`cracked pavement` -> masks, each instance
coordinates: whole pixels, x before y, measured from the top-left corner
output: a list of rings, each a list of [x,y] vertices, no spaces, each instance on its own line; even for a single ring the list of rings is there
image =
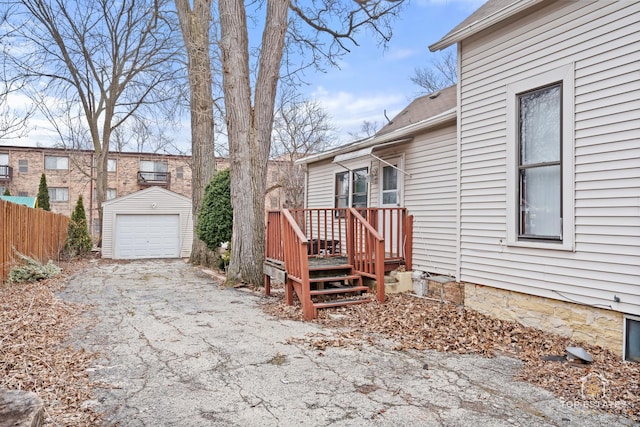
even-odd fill
[[[304,344],[304,336],[322,334],[330,338],[335,332],[315,324],[275,319],[264,314],[259,306],[260,297],[240,290],[222,287],[210,276],[180,260],[151,260],[124,262],[100,260],[72,278],[61,296],[66,300],[92,305],[85,315],[86,321],[74,331],[69,344],[101,354],[91,369],[91,377],[97,384],[95,401],[85,402],[105,414],[105,425],[140,426],[528,426],[569,426],[634,425],[630,420],[567,405],[546,391],[513,379],[520,365],[519,361],[506,357],[486,358],[425,351],[403,352],[391,350],[392,345],[363,343],[356,348],[328,347],[321,351]]]

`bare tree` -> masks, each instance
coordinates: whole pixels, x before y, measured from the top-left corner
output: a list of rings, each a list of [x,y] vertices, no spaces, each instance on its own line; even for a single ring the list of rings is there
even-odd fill
[[[360,128],[358,132],[349,132],[350,137],[354,139],[362,139],[374,136],[381,127],[382,127],[378,121],[372,121],[364,120],[362,123]]]
[[[205,189],[215,172],[214,139],[214,99],[212,93],[212,73],[211,60],[209,55],[211,43],[210,33],[212,18],[212,0],[193,0],[193,7],[188,0],[175,0],[178,15],[188,59],[187,65],[189,84],[189,93],[191,120],[192,182],[192,205],[194,220],[194,236],[196,235],[197,221]],[[210,265],[214,259],[206,244],[195,236],[190,260],[194,264]]]
[[[264,223],[266,175],[277,86],[281,74],[286,38],[290,50],[296,46],[302,52],[310,53],[311,62],[319,65],[322,60],[334,64],[337,56],[349,50],[350,45],[357,45],[356,37],[357,31],[368,29],[384,43],[391,36],[390,19],[399,11],[402,1],[373,0],[369,1],[350,1],[331,0],[320,2],[300,2],[293,0],[266,0],[264,12],[264,24],[256,67],[255,83],[252,90],[250,70],[250,54],[245,3],[240,0],[220,0],[217,5],[220,24],[223,84],[231,166],[231,194],[234,217],[230,264],[228,270],[228,280],[260,284],[263,280],[262,266],[264,259]],[[290,72],[296,65],[289,61],[294,56],[288,56],[284,66]]]
[[[281,187],[286,202],[286,206],[292,208],[301,208],[303,204],[305,165],[295,165],[295,160],[313,153],[324,150],[334,142],[336,129],[332,125],[329,115],[320,105],[317,101],[307,99],[296,93],[291,87],[282,91],[278,99],[273,126],[272,139],[271,157],[278,160],[277,164],[279,181],[267,189],[267,193]]]
[[[431,61],[431,66],[414,69],[414,75],[410,77],[411,81],[420,87],[422,93],[432,93],[457,83],[457,61],[456,56],[453,50],[444,50],[441,56]]]
[[[20,71],[22,77],[31,82],[32,95],[47,102],[38,103],[39,108],[55,121],[57,117],[67,114],[82,121],[88,132],[96,160],[96,196],[101,221],[102,217],[101,203],[105,200],[107,185],[107,161],[112,133],[132,117],[157,112],[160,106],[173,100],[174,81],[180,69],[173,65],[180,52],[174,37],[175,29],[165,0],[13,0],[15,10],[10,19],[14,30],[13,37],[14,47],[9,53],[14,66]]]

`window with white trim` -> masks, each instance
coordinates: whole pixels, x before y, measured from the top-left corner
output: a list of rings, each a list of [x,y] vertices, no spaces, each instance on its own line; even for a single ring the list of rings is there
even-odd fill
[[[561,128],[562,124],[562,83],[557,83],[549,86],[518,94],[518,106],[519,174],[519,198],[518,235],[519,239],[537,239],[562,240],[562,187],[561,170],[562,164],[560,155],[562,148]]]
[[[69,161],[68,157],[62,156],[45,156],[45,170],[69,170]]]
[[[49,198],[51,202],[67,202],[69,198],[69,192],[68,188],[64,187],[49,187],[48,190]]]
[[[19,159],[18,162],[18,169],[19,173],[28,173],[28,160],[26,159]]]
[[[508,83],[506,105],[507,135],[507,245],[572,250],[574,246],[574,159],[573,155],[574,139],[574,68],[572,64],[567,66],[536,74],[524,79]]]
[[[0,153],[0,166],[8,166],[9,164],[9,155],[5,153]]]
[[[117,170],[117,160],[115,159],[107,159],[107,172],[116,172]]]
[[[335,201],[335,208],[341,208],[351,207],[358,208],[366,208],[368,205],[368,167],[337,173],[335,176],[335,189],[334,193]]]

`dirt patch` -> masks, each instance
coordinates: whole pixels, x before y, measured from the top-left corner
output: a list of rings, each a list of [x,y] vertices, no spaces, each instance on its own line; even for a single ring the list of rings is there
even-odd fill
[[[524,365],[519,378],[549,390],[568,404],[623,415],[636,421],[640,420],[640,363],[622,362],[619,356],[602,348],[564,338],[536,329],[523,326],[517,322],[500,320],[457,305],[432,301],[407,294],[388,295],[385,304],[371,303],[318,311],[318,318],[313,321],[339,330],[343,339],[327,339],[323,337],[308,337],[309,347],[320,349],[330,346],[351,346],[358,337],[368,341],[381,338],[394,340],[396,350],[433,350],[463,354],[480,354],[487,357],[493,357],[499,354],[508,355],[522,360]],[[279,318],[302,321],[302,313],[298,302],[293,306],[286,306],[283,291],[276,286],[273,293],[274,297],[265,299],[263,305],[264,311]],[[567,346],[580,346],[593,356],[594,362],[587,365],[567,361],[563,356],[549,361],[549,355],[564,356]]]

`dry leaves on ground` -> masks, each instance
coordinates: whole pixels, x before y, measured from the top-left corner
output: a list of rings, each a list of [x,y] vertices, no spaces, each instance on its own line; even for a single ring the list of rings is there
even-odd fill
[[[376,302],[318,311],[318,323],[340,329],[338,337],[308,337],[307,344],[320,350],[328,346],[354,346],[354,329],[368,340],[372,337],[391,339],[395,342],[397,350],[420,350],[429,349],[464,354],[478,354],[488,357],[503,354],[518,358],[524,362],[519,378],[549,390],[569,404],[581,405],[590,409],[600,409],[629,417],[635,420],[640,420],[640,364],[621,361],[620,356],[598,347],[564,338],[510,321],[504,321],[452,304],[436,302],[407,294],[387,295],[387,300],[383,305]],[[300,305],[286,306],[282,292],[275,290],[275,297],[265,300],[263,307],[266,312],[277,317],[295,320],[302,320]],[[548,356],[564,356],[567,346],[581,346],[593,356],[594,362],[587,365],[578,364],[566,361],[553,361],[543,360]],[[585,393],[585,379],[595,375],[607,383],[598,389],[599,395]]]
[[[83,404],[92,398],[91,385],[86,371],[95,356],[84,351],[64,346],[64,342],[71,328],[76,325],[83,310],[82,306],[65,302],[55,295],[71,273],[78,271],[85,265],[82,261],[63,265],[63,274],[55,278],[33,283],[11,283],[0,284],[0,389],[6,389],[30,391],[37,393],[44,403],[46,416],[45,425],[77,426],[95,425],[100,421],[99,415]]]

